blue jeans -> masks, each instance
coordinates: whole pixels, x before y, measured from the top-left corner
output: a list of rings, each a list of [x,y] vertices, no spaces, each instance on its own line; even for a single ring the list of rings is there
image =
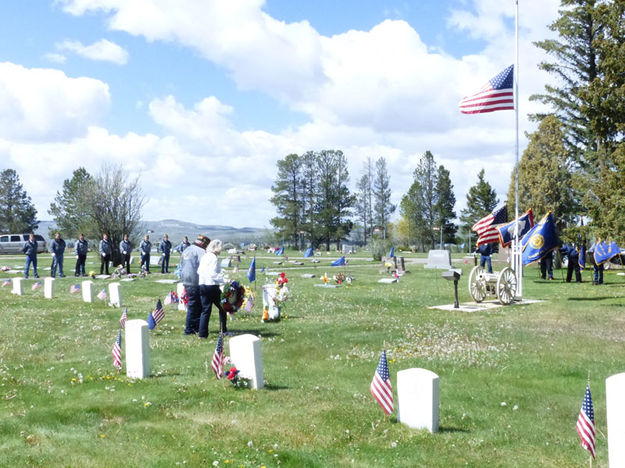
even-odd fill
[[[200,295],[200,286],[184,285],[188,298],[186,323],[185,328],[185,334],[194,334],[199,332],[200,315],[202,311],[202,307]]]
[[[169,273],[168,268],[169,270],[169,264],[170,254],[165,254],[162,256],[161,271],[163,273]]]
[[[603,284],[603,274],[604,268],[603,264],[599,265],[594,265],[593,269],[594,276],[594,283],[595,285],[599,284]]]
[[[51,271],[51,275],[54,277],[56,274],[57,268],[58,266],[59,275],[64,276],[63,267],[63,259],[64,261],[63,255],[58,255],[58,254],[53,257],[53,261]]]
[[[492,273],[492,268],[491,257],[489,256],[481,255],[480,262],[480,267],[484,268],[485,266],[486,263],[487,265],[487,271],[488,273]]]
[[[200,285],[200,293],[202,309],[200,318],[198,335],[200,338],[204,338],[208,337],[208,327],[213,303],[218,308],[220,319],[220,330],[225,333],[227,330],[227,320],[226,313],[221,306],[221,292],[218,285]]]
[[[37,267],[37,257],[36,255],[31,257],[27,255],[26,258],[25,273],[24,271],[25,277],[27,279],[29,275],[29,271],[31,263],[32,263],[34,275],[36,277],[38,276]]]

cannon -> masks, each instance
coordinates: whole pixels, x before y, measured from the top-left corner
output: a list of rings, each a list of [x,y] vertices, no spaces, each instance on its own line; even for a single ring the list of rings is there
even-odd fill
[[[504,268],[500,273],[487,273],[483,267],[475,266],[470,273],[468,285],[470,294],[477,303],[481,302],[490,294],[495,295],[502,305],[509,305],[515,298],[517,290],[517,278],[515,272],[509,267]]]

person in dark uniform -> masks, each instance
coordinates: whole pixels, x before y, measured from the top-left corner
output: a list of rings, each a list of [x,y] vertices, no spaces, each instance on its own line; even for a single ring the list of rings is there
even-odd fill
[[[491,242],[487,244],[482,244],[477,247],[475,252],[480,254],[480,267],[484,268],[487,264],[487,272],[492,274],[492,267],[491,256],[493,252],[493,246]]]
[[[547,254],[540,259],[540,263],[541,277],[543,279],[553,280],[553,251]]]
[[[184,238],[182,242],[172,250],[176,251],[182,255],[185,249],[191,245],[189,241],[187,236],[184,236]]]
[[[24,274],[25,278],[29,278],[29,272],[31,263],[33,267],[34,278],[39,278],[37,270],[37,250],[38,246],[37,242],[33,233],[29,234],[29,239],[23,246],[22,250],[26,255],[25,273]]]
[[[63,270],[64,252],[66,247],[66,243],[61,237],[60,233],[57,232],[54,239],[50,242],[50,251],[52,254],[53,259],[51,271],[51,276],[55,278],[57,269],[58,268],[60,278],[61,277],[65,277]]]
[[[149,273],[150,261],[150,254],[152,245],[149,239],[149,235],[146,234],[143,241],[141,242],[140,247],[141,263],[141,267],[144,267],[146,272]]]
[[[188,297],[186,323],[184,332],[186,335],[197,334],[199,331],[200,318],[202,310],[200,291],[198,270],[201,259],[206,253],[206,248],[210,242],[209,238],[203,235],[199,235],[194,243],[185,249],[181,256],[181,263],[180,267],[181,273],[181,279]]]
[[[169,262],[172,246],[172,245],[168,238],[168,234],[165,234],[162,241],[159,244],[158,250],[161,254],[162,259],[161,264],[161,273],[169,273],[168,269],[169,267]]]
[[[574,271],[575,273],[576,282],[580,283],[582,282],[581,273],[579,265],[579,253],[575,245],[570,245],[570,246],[564,245],[561,250],[568,258],[567,275],[566,282],[571,282]]]
[[[79,275],[86,276],[85,267],[86,259],[88,251],[88,243],[83,234],[81,233],[78,240],[77,240],[74,248],[76,256],[75,276],[78,277]]]
[[[603,284],[603,277],[604,267],[603,263],[599,264],[598,265],[594,257],[595,248],[596,244],[593,244],[588,251],[593,267],[593,285],[599,285]]]
[[[128,234],[124,234],[123,240],[120,242],[119,247],[122,258],[122,264],[127,274],[130,274],[130,258],[132,249],[132,245],[128,239]]]
[[[101,258],[100,274],[106,273],[106,275],[109,275],[109,262],[111,261],[112,251],[112,246],[108,238],[108,234],[103,234],[103,237],[99,244],[100,260]]]

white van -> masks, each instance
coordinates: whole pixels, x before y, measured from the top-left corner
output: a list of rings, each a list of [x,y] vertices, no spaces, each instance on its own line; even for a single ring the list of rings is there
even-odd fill
[[[29,239],[29,234],[2,234],[0,237],[0,254],[21,254],[24,245]],[[41,235],[35,234],[35,239],[38,245],[38,253],[46,252],[46,241]]]

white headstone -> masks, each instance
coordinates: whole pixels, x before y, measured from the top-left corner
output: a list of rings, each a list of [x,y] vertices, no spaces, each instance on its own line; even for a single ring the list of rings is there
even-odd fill
[[[433,372],[426,369],[418,368],[412,368],[397,372],[397,379],[398,421],[412,428],[419,429],[426,429],[431,432],[438,432],[439,420],[439,376]]]
[[[51,277],[48,277],[44,278],[44,297],[48,299],[52,299],[53,298],[54,290],[54,285],[55,279]]]
[[[122,307],[121,284],[116,282],[117,283],[109,283],[109,294],[110,304],[115,307]]]
[[[125,351],[127,376],[131,378],[137,378],[142,379],[149,376],[149,327],[147,321],[140,319],[126,321],[125,328]]]
[[[269,284],[267,285],[263,285],[263,309],[268,311],[269,320],[276,320],[280,318],[280,309],[275,302],[275,298],[277,293],[277,289],[275,285]]]
[[[397,278],[382,278],[378,280],[378,283],[388,283],[386,284],[396,283],[398,282]]]
[[[82,282],[82,297],[84,302],[92,303],[93,301],[93,282],[89,280],[86,280]]]
[[[451,255],[450,251],[446,250],[430,250],[428,254],[427,265],[426,263],[425,268],[447,269],[451,269]]]
[[[181,299],[183,295],[185,290],[184,285],[183,283],[178,283],[177,286],[177,294],[179,298],[179,303],[178,301],[177,309],[181,311],[186,311],[186,307]]]
[[[623,397],[625,394],[625,373],[620,373],[611,376],[606,379],[606,402],[608,441],[608,445],[609,467],[625,467],[625,433],[625,400]]]
[[[301,277],[304,278],[314,278],[317,276],[314,274],[302,274]]]
[[[19,296],[23,295],[23,286],[22,284],[23,278],[22,278],[17,277],[12,279],[12,294],[21,295]]]
[[[239,376],[250,379],[250,386],[254,389],[260,389],[264,387],[264,378],[262,357],[259,338],[250,334],[245,334],[231,338],[229,342],[231,359],[235,367],[240,371]]]

